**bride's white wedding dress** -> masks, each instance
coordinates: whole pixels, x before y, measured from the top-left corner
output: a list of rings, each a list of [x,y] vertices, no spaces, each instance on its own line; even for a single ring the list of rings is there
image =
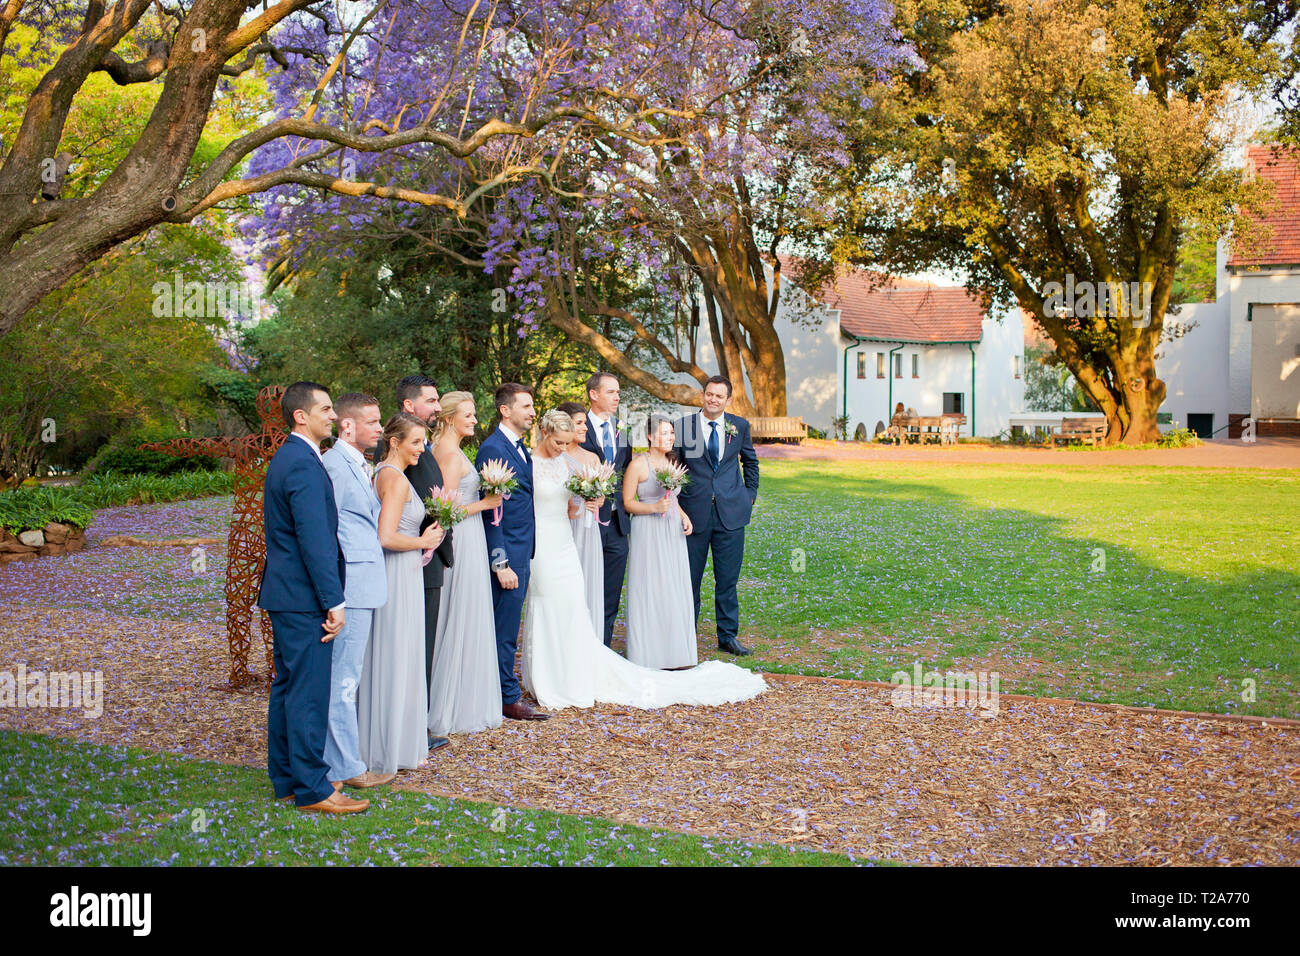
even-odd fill
[[[768,689],[761,675],[729,663],[711,660],[689,670],[663,671],[639,667],[605,646],[593,629],[585,602],[584,580],[567,513],[570,495],[564,484],[570,472],[562,456],[550,459],[534,455],[533,466],[536,549],[531,565],[526,605],[522,663],[523,685],[548,709],[571,707],[587,708],[600,701],[652,710],[673,704],[716,705],[750,699]]]

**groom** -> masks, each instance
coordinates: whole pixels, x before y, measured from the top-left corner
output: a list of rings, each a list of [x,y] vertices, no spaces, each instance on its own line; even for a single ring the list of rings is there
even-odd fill
[[[504,717],[521,720],[545,720],[551,715],[534,710],[522,700],[522,692],[515,673],[517,643],[532,557],[535,549],[535,532],[531,457],[522,439],[531,428],[536,417],[531,389],[515,383],[504,383],[495,390],[495,403],[501,420],[499,426],[480,445],[475,464],[480,471],[489,460],[503,460],[515,473],[519,487],[503,502],[501,524],[495,525],[485,516],[483,522],[491,569],[496,641]]]
[[[709,553],[712,549],[715,586],[715,619],[719,648],[739,656],[752,652],[738,641],[738,604],[736,589],[743,558],[745,526],[749,523],[759,484],[759,468],[747,420],[724,412],[731,395],[731,383],[723,376],[710,377],[703,388],[701,412],[677,420],[675,456],[688,469],[690,480],[679,493],[679,505],[692,522],[692,532],[687,538],[696,620],[699,616],[701,582]]]
[[[630,519],[622,505],[622,476],[631,460],[632,450],[624,435],[619,432],[616,416],[620,398],[619,380],[608,372],[597,372],[588,379],[587,392],[590,409],[586,437],[582,447],[596,454],[602,462],[613,462],[617,481],[614,492],[601,507],[599,513],[604,561],[604,645],[610,646],[620,601],[627,560]]]

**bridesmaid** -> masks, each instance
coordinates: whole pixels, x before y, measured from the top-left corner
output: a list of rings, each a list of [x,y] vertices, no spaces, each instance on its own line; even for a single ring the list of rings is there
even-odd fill
[[[447,569],[440,605],[428,698],[427,729],[436,736],[495,728],[503,722],[501,690],[487,547],[482,518],[502,503],[502,495],[479,496],[479,473],[461,448],[462,442],[473,435],[477,422],[474,401],[469,392],[453,391],[443,396],[432,450],[447,487],[456,487],[470,515],[456,526],[453,538],[453,566]]]
[[[591,513],[590,519],[582,514],[583,501],[574,495],[573,501],[579,508],[578,515],[570,520],[584,580],[586,605],[592,620],[595,633],[603,636],[604,622],[604,557],[601,530],[597,520],[604,497],[584,504]],[[600,464],[600,458],[594,453],[580,446],[585,441],[588,424],[586,407],[576,402],[565,402],[556,408],[571,417],[576,431],[575,438],[566,454],[571,476],[585,466]]]
[[[670,503],[654,473],[673,461],[674,428],[670,419],[654,414],[647,429],[648,453],[632,459],[623,478],[623,505],[632,518],[627,567],[627,659],[641,666],[664,669],[692,667],[698,663],[694,610],[686,537],[691,531],[691,522],[675,501]]]
[[[428,748],[424,725],[425,690],[422,682],[424,604],[421,550],[437,547],[445,532],[433,524],[421,534],[419,528],[425,513],[420,497],[403,472],[417,461],[424,448],[426,425],[418,418],[402,411],[389,418],[383,433],[384,460],[377,466],[374,481],[382,505],[377,525],[380,542],[383,547],[388,586],[387,602],[375,611],[358,692],[359,755],[373,773],[389,773],[417,767],[426,759]]]

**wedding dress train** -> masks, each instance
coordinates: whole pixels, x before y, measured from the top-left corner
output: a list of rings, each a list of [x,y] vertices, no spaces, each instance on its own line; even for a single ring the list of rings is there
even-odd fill
[[[663,671],[637,666],[603,645],[602,636],[595,633],[584,601],[585,585],[567,513],[570,495],[564,485],[570,471],[564,459],[533,456],[536,550],[531,565],[526,607],[522,661],[523,684],[544,708],[589,707],[600,701],[650,710],[674,704],[715,705],[751,699],[768,688],[761,675],[726,662],[711,660],[689,670]]]

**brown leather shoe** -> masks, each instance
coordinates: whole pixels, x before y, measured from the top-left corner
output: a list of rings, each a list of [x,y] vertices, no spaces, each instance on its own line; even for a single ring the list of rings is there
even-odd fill
[[[503,706],[502,712],[504,717],[519,720],[543,720],[550,719],[551,715],[534,710],[521,699],[511,704]]]
[[[297,807],[300,810],[306,812],[320,812],[340,814],[362,812],[368,809],[371,802],[367,799],[355,800],[339,792],[335,792],[328,798],[315,804]]]
[[[372,788],[390,783],[397,778],[395,773],[379,774],[367,770],[362,774],[344,781],[344,785],[357,788]]]

